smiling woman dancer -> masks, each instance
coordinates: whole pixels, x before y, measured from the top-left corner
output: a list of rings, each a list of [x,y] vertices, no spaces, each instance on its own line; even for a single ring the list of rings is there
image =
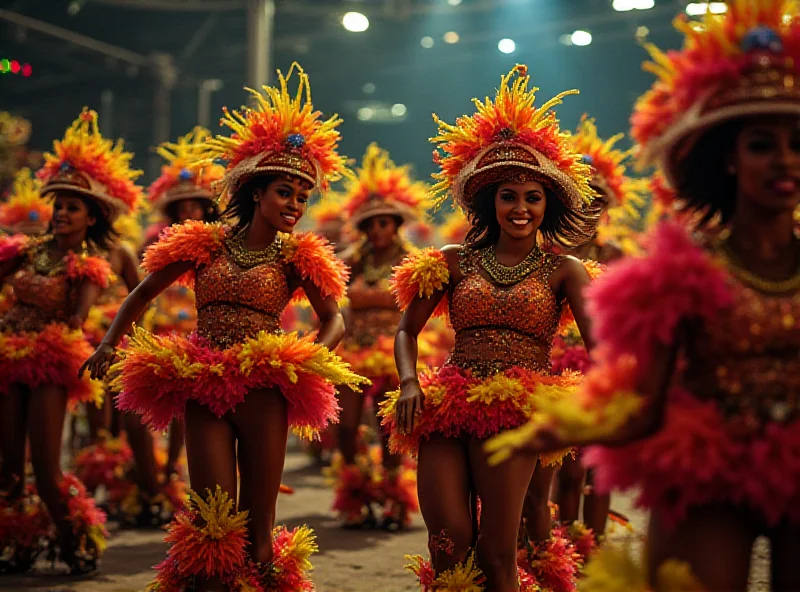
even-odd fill
[[[74,574],[93,570],[105,544],[104,515],[98,511],[79,479],[60,471],[62,431],[67,406],[83,402],[95,403],[102,400],[102,386],[77,376],[81,361],[91,350],[80,329],[102,289],[107,287],[112,270],[104,254],[114,247],[111,223],[120,213],[132,210],[142,192],[132,181],[140,174],[128,168],[132,155],[99,134],[96,112],[85,110],[46,157],[46,162],[36,175],[43,181],[41,193],[55,197],[49,234],[33,239],[17,235],[0,240],[0,279],[13,285],[15,302],[0,323],[0,411],[3,461],[0,488],[13,501],[23,493],[26,443],[28,439],[38,492],[56,526],[58,554]],[[11,530],[19,545],[11,554],[11,569],[27,569],[36,552],[26,553],[21,549],[23,536]],[[30,537],[26,541],[35,547],[38,538]],[[9,516],[2,512],[6,527]]]
[[[353,271],[348,289],[347,330],[341,349],[343,358],[359,373],[370,378],[372,385],[366,394],[375,409],[383,401],[386,393],[397,388],[398,380],[392,352],[393,340],[401,315],[389,285],[392,269],[416,249],[400,235],[402,225],[422,219],[428,186],[411,178],[409,167],[394,165],[386,151],[373,144],[368,147],[356,180],[349,184],[343,208],[351,227],[359,233],[358,241],[341,255]],[[368,461],[356,462],[357,437],[364,409],[364,395],[342,388],[339,393],[342,409],[338,440],[344,466],[335,468],[337,493],[333,508],[343,516],[345,528],[356,528],[376,525],[372,504],[382,508],[381,527],[387,530],[401,529],[409,525],[411,512],[418,510],[413,473],[401,465],[402,456],[391,454],[388,448],[388,433],[381,429],[380,438],[383,453],[378,468]]]
[[[394,273],[395,289],[405,312],[396,337],[395,352],[401,387],[382,409],[396,452],[418,452],[418,486],[421,509],[427,527],[434,574],[417,565],[427,590],[451,590],[458,584],[485,580],[487,589],[497,592],[517,591],[516,543],[523,503],[531,476],[542,484],[540,512],[547,538],[551,526],[546,494],[552,477],[551,458],[521,458],[499,469],[488,466],[482,440],[506,428],[523,424],[536,409],[530,403],[535,390],[557,397],[575,385],[573,378],[550,375],[550,347],[564,304],[569,304],[584,335],[589,330],[581,293],[590,278],[578,259],[545,253],[538,246],[538,239],[547,239],[571,248],[591,238],[592,222],[583,212],[593,193],[589,185],[592,170],[572,148],[568,135],[561,132],[552,107],[560,103],[564,93],[536,109],[525,66],[518,66],[502,79],[495,101],[476,102],[478,113],[459,118],[454,127],[438,119],[439,135],[432,140],[442,148],[433,194],[442,202],[448,194],[468,213],[471,225],[465,244],[429,249],[407,259]],[[431,315],[446,312],[447,306],[456,335],[455,346],[444,366],[436,373],[417,376],[417,337]],[[476,508],[476,495],[481,501],[480,528]]]
[[[800,19],[796,3],[779,0],[736,0],[725,15],[707,15],[700,24],[679,19],[675,22],[686,40],[682,49],[667,55],[648,45],[659,81],[637,102],[631,135],[642,145],[644,158],[658,162],[680,199],[701,217],[701,232],[711,223],[715,231],[690,237],[682,224],[664,223],[653,232],[647,257],[623,260],[596,282],[591,291],[598,339],[606,353],[589,375],[577,408],[563,408],[528,443],[536,449],[576,442],[611,444],[588,448],[585,462],[596,471],[598,488],[637,488],[639,504],[652,510],[648,538],[648,573],[655,590],[667,589],[658,574],[673,559],[688,562],[704,591],[746,591],[752,542],[759,534],[771,538],[772,591],[800,590],[800,422],[800,239],[792,216],[800,204]],[[620,427],[619,421],[631,416],[630,407],[643,409]],[[599,556],[589,572],[606,568]]]
[[[150,274],[126,300],[101,346],[87,363],[94,377],[104,374],[112,360],[115,346],[150,301],[174,281],[193,277],[198,311],[197,332],[190,336],[155,336],[137,328],[117,365],[120,408],[141,414],[146,422],[163,430],[175,416],[185,415],[187,452],[191,484],[199,494],[192,495],[190,509],[173,520],[167,539],[172,545],[154,583],[156,590],[237,590],[246,585],[304,590],[312,584],[307,580],[308,556],[315,548],[312,532],[304,526],[292,532],[273,528],[289,426],[311,436],[338,418],[334,384],[355,384],[360,381],[332,352],[345,330],[336,301],[344,295],[347,272],[324,241],[311,233],[291,235],[314,189],[324,189],[345,171],[344,158],[337,153],[339,118],[325,120],[311,107],[308,77],[296,64],[285,78],[279,71],[280,88],[264,87],[264,94],[251,90],[257,107],[226,113],[222,121],[235,133],[207,141],[207,159],[227,159],[223,198],[229,198],[221,225],[190,221],[168,228],[145,254],[143,265]],[[316,341],[280,331],[280,318],[284,309],[303,290],[321,321]],[[293,74],[299,78],[298,93],[291,97],[287,86]],[[242,480],[237,484],[237,462]]]

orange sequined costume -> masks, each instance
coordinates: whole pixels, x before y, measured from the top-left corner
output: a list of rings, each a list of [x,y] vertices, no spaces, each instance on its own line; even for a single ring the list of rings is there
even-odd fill
[[[311,436],[337,418],[338,407],[334,395],[334,384],[357,384],[361,380],[349,371],[334,354],[309,339],[281,333],[280,317],[293,296],[288,274],[313,281],[325,296],[342,297],[346,272],[327,244],[312,234],[286,235],[279,238],[272,258],[254,266],[245,260],[239,244],[223,225],[189,221],[166,229],[158,242],[146,250],[143,266],[150,274],[176,261],[191,261],[196,267],[195,291],[197,312],[197,332],[188,337],[177,335],[155,336],[141,329],[136,330],[115,369],[118,374],[115,384],[120,389],[119,408],[141,414],[147,423],[163,430],[173,417],[182,416],[185,402],[190,399],[198,400],[220,416],[233,409],[251,389],[279,387],[289,402],[289,419],[292,426]]]
[[[425,409],[411,434],[404,434],[394,429],[394,408],[397,392],[382,412],[385,425],[392,429],[392,447],[401,452],[415,452],[419,440],[437,432],[451,438],[466,434],[484,439],[504,429],[523,425],[535,410],[530,397],[535,391],[544,389],[554,394],[570,390],[578,384],[575,376],[551,376],[549,358],[552,341],[560,319],[563,305],[550,288],[548,278],[557,265],[560,256],[544,253],[537,269],[513,286],[498,286],[485,277],[481,271],[478,252],[468,247],[462,247],[459,254],[463,279],[448,294],[450,320],[455,331],[455,346],[444,366],[435,373],[423,373],[420,378],[425,395]],[[395,283],[408,281],[404,272],[422,268],[424,259],[432,259],[443,274],[447,275],[447,268],[440,251],[427,250],[405,262],[397,272]]]
[[[102,399],[102,388],[99,383],[78,377],[78,370],[92,350],[80,331],[68,329],[67,323],[76,305],[78,287],[82,281],[89,281],[105,288],[111,273],[109,263],[100,256],[70,253],[60,261],[52,263],[47,255],[47,241],[27,238],[20,235],[0,238],[0,264],[19,259],[19,267],[7,281],[13,287],[14,303],[0,322],[0,394],[7,393],[11,385],[18,383],[31,388],[46,384],[62,386],[67,389],[70,403],[91,402],[99,403]]]

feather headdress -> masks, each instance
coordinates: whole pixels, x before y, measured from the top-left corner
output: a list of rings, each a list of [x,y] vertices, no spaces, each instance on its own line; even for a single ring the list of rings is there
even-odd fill
[[[279,86],[275,87],[263,86],[261,92],[248,88],[256,103],[255,107],[230,111],[226,108],[220,124],[233,130],[230,137],[218,136],[205,142],[206,161],[221,159],[227,163],[223,182],[224,190],[229,196],[233,195],[243,182],[259,174],[282,173],[300,177],[316,188],[327,190],[330,183],[350,174],[346,166],[346,159],[337,152],[341,134],[336,129],[343,121],[336,115],[324,120],[321,112],[313,109],[309,78],[296,62],[285,76],[278,70]],[[289,83],[294,73],[299,80],[296,94],[290,95]]]
[[[472,210],[475,193],[484,185],[509,178],[509,170],[521,171],[549,185],[568,208],[579,209],[592,200],[594,193],[590,186],[592,175],[591,169],[574,149],[569,134],[561,131],[558,120],[552,108],[561,103],[563,97],[579,93],[575,90],[562,92],[539,107],[534,106],[537,88],[529,88],[530,79],[525,66],[518,65],[503,77],[494,99],[473,100],[477,110],[476,114],[459,117],[454,126],[433,115],[439,129],[438,135],[430,140],[439,147],[434,152],[434,161],[441,169],[432,176],[437,181],[430,193],[437,207],[451,194],[459,206],[468,211]]]
[[[356,172],[356,179],[348,183],[344,209],[351,225],[355,228],[363,221],[373,216],[387,214],[401,217],[405,221],[421,219],[427,206],[426,198],[428,188],[425,183],[413,180],[409,166],[397,166],[391,159],[388,152],[374,143],[369,145],[363,158],[362,165]]]
[[[205,142],[211,138],[211,133],[205,128],[197,126],[189,133],[181,137],[175,142],[165,142],[157,148],[156,152],[166,160],[166,164],[162,166],[161,175],[148,187],[148,199],[153,206],[163,212],[170,203],[185,199],[202,199],[213,200],[215,196],[214,184],[222,179],[226,168],[212,162],[200,167],[196,162],[202,156]]]
[[[17,146],[25,144],[29,139],[31,131],[31,125],[29,121],[21,117],[16,116],[4,111],[0,111],[0,149],[11,146]]]
[[[41,182],[32,175],[30,169],[24,168],[17,172],[9,198],[5,203],[0,204],[0,226],[12,230],[21,225],[29,225],[45,229],[52,215],[52,205],[40,195]]]
[[[741,116],[784,113],[800,115],[800,22],[797,4],[794,0],[730,0],[725,14],[706,14],[701,21],[692,21],[682,14],[674,20],[674,27],[685,37],[681,50],[664,52],[648,42],[644,45],[651,58],[643,67],[658,77],[651,88],[637,101],[631,121],[633,139],[642,146],[641,159],[643,164],[660,163],[669,182],[673,185],[676,166],[694,146],[698,137],[709,127]]]
[[[45,154],[45,164],[37,173],[37,177],[43,182],[42,193],[45,194],[61,190],[76,193],[96,201],[111,221],[123,213],[131,212],[142,197],[142,190],[134,182],[143,172],[129,168],[133,154],[124,151],[123,140],[112,141],[101,136],[98,126],[98,117],[95,111],[84,108],[81,114],[66,131],[63,139],[54,141],[53,152]]]

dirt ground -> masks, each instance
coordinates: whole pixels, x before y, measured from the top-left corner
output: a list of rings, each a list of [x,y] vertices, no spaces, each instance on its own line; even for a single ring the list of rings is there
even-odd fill
[[[425,554],[426,534],[422,520],[417,516],[411,529],[398,534],[378,532],[355,532],[340,530],[330,510],[332,494],[325,486],[319,470],[302,452],[289,452],[283,482],[295,489],[295,494],[281,496],[278,509],[280,522],[293,526],[308,524],[317,532],[320,552],[312,558],[315,566],[314,581],[319,592],[401,592],[417,590],[413,575],[403,569],[405,553]],[[42,563],[33,573],[25,576],[0,578],[0,589],[12,591],[33,591],[60,592],[73,591],[96,592],[123,592],[142,591],[152,576],[151,567],[163,559],[166,548],[162,541],[163,532],[156,530],[151,531],[115,530],[109,542],[109,548],[97,573],[86,579],[69,578]],[[637,534],[631,535],[620,529],[611,535],[615,538],[630,537],[638,544],[647,516],[631,507],[629,497],[615,496],[613,507],[631,518]],[[752,592],[769,591],[766,573],[768,551],[763,544],[756,544]]]

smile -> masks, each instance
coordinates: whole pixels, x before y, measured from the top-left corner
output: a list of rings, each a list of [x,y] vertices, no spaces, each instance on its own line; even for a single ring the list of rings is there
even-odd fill
[[[510,220],[512,224],[516,226],[523,227],[532,221],[530,220],[532,219],[514,219]]]
[[[297,217],[293,215],[289,214],[281,214],[281,217],[288,223],[292,225],[296,224],[297,220]]]

